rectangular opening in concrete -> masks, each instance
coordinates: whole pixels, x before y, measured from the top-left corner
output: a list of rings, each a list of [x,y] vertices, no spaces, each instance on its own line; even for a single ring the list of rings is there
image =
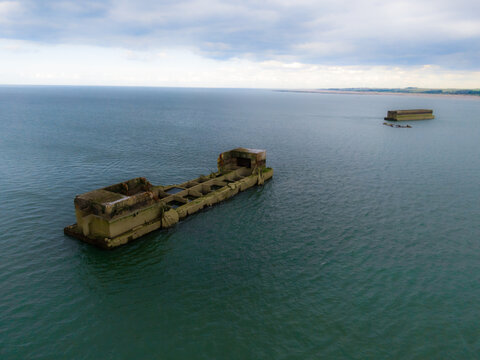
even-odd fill
[[[176,187],[174,187],[168,190],[166,190],[166,194],[167,193],[171,195],[176,194],[184,190],[184,189]]]
[[[180,206],[184,205],[183,203],[176,200],[174,200],[169,202],[168,201],[168,205],[174,209],[178,208]]]
[[[222,188],[222,186],[216,185],[212,185],[211,188],[212,191],[215,191]]]
[[[247,158],[239,158],[241,157],[237,158],[237,166],[242,167],[252,168],[251,167],[251,159]]]
[[[198,197],[193,196],[193,195],[190,194],[184,197],[184,198],[188,200],[189,202],[194,200],[198,198]]]

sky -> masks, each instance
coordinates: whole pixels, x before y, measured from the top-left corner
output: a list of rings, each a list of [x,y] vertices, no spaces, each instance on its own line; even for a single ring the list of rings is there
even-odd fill
[[[213,87],[303,89],[341,87],[385,87],[480,88],[480,1],[476,0],[349,0],[294,0],[233,1],[205,0],[174,1],[170,0],[103,0],[0,0],[0,84]]]

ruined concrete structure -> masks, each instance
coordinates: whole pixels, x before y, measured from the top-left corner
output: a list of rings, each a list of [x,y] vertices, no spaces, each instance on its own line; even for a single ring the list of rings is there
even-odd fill
[[[144,178],[136,178],[76,196],[74,202],[77,223],[66,227],[64,233],[103,248],[110,249],[127,243],[154,230],[173,226],[180,220],[202,209],[227,199],[255,185],[261,185],[273,176],[273,169],[266,167],[266,150],[238,148],[220,154],[217,162],[219,171],[177,185],[161,186],[154,186]]]
[[[425,109],[415,109],[411,110],[398,110],[388,111],[387,116],[383,119],[391,121],[402,121],[417,120],[421,120],[434,119],[433,110]]]

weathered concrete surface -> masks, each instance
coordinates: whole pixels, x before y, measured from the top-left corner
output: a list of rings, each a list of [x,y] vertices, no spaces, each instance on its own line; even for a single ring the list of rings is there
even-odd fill
[[[63,229],[66,234],[103,248],[110,249],[127,243],[154,230],[172,227],[180,220],[199,211],[204,208],[212,206],[256,185],[261,185],[273,176],[273,169],[266,167],[266,152],[262,150],[238,148],[229,152],[225,152],[220,155],[218,161],[218,171],[209,175],[200,177],[181,184],[166,186],[153,186],[144,178],[138,178],[76,196],[74,200],[77,223]]]
[[[402,121],[419,120],[423,120],[434,119],[433,110],[427,109],[414,109],[410,110],[396,110],[388,111],[387,116],[383,119],[393,121]]]
[[[178,213],[174,209],[170,209],[170,210],[165,211],[161,219],[161,227],[164,228],[168,228],[173,226],[179,221],[179,217]]]

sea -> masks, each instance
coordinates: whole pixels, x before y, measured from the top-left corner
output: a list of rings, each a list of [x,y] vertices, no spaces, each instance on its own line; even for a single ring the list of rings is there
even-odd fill
[[[1,86],[0,95],[0,359],[479,359],[480,351],[480,98],[429,96],[296,93],[268,90],[175,88],[31,86]],[[154,184],[176,184],[216,170],[217,154],[239,146],[267,150],[267,164],[275,170],[273,180],[190,217],[170,229],[153,232],[132,243],[112,251],[102,250],[64,235],[63,228],[75,222],[73,199],[76,195],[142,175]],[[413,128],[393,128],[382,125],[388,109],[433,108],[436,119],[409,123]]]

